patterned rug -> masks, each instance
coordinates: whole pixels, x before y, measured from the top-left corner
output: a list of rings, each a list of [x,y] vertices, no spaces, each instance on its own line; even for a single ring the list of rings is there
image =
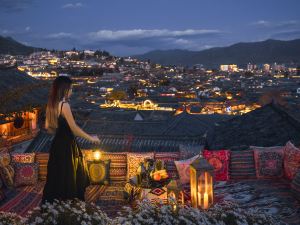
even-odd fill
[[[40,204],[42,197],[42,193],[45,182],[38,182],[36,185],[32,186],[27,186],[19,188],[13,189],[9,189],[5,190],[6,199],[1,202],[0,211],[3,211],[16,213],[22,216],[24,216],[31,210]]]

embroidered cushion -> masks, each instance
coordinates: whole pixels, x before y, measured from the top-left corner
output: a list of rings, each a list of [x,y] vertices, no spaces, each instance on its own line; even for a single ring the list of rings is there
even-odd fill
[[[147,158],[154,159],[154,153],[127,153],[127,180],[128,180],[132,177],[136,175],[137,170],[140,163],[143,162]]]
[[[157,152],[159,153],[155,153],[155,160],[159,160],[163,161],[167,170],[167,172],[170,178],[174,178],[174,179],[178,177],[178,175],[175,163],[173,162],[180,159],[180,152]]]
[[[9,165],[11,161],[11,158],[9,153],[0,153],[0,167],[4,167]]]
[[[256,174],[257,178],[275,178],[282,177],[283,175],[283,148],[275,150],[254,150],[255,165],[256,169]]]
[[[120,182],[124,182],[126,181],[127,171],[127,153],[112,153],[106,152],[102,154],[102,160],[111,160],[110,167],[109,175],[111,183]]]
[[[12,154],[11,155],[11,159],[13,163],[34,163],[35,161],[35,153],[14,153]]]
[[[215,180],[218,181],[225,181],[229,180],[229,167],[230,151],[228,150],[220,150],[216,151],[210,150],[205,150],[203,153],[203,155],[207,160],[214,168],[214,172]]]
[[[109,185],[110,182],[109,177],[110,163],[112,162],[109,160],[99,160],[95,161],[87,161],[87,163],[90,179],[91,184],[100,184]]]
[[[198,155],[195,156],[189,159],[177,161],[175,161],[175,163],[179,176],[181,183],[181,184],[185,184],[190,182],[190,165],[194,160],[198,158]]]
[[[35,159],[39,166],[38,175],[39,180],[44,181],[46,180],[47,176],[47,168],[49,157],[49,153],[43,153],[39,152],[37,153],[36,154]]]
[[[292,191],[295,195],[298,200],[300,200],[300,169],[299,169],[291,183],[291,187]]]
[[[15,172],[14,183],[15,187],[17,187],[25,185],[33,185],[37,183],[38,179],[38,163],[15,163],[14,166]]]
[[[1,167],[0,170],[0,174],[3,182],[6,187],[13,187],[14,183],[14,176],[15,172],[13,167],[11,166],[13,165],[7,165],[9,166]]]
[[[286,177],[291,180],[294,178],[297,172],[300,168],[300,149],[296,147],[289,141],[284,148],[284,171],[285,177]]]

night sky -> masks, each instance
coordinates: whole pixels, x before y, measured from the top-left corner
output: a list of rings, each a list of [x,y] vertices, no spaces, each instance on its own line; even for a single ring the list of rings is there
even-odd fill
[[[60,49],[70,49],[74,47],[78,49],[103,49],[117,55],[129,55],[138,54],[157,49],[180,49],[199,50],[219,46],[225,46],[239,42],[250,42],[271,39],[287,40],[300,38],[300,0],[146,0],[81,0],[77,1],[53,0],[0,0],[0,36],[10,36],[21,42],[31,46]]]

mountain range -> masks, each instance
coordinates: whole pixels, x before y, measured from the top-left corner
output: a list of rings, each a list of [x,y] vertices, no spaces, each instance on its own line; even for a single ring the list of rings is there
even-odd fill
[[[264,41],[244,43],[239,43],[226,47],[216,47],[200,51],[178,50],[156,50],[144,54],[132,56],[141,60],[149,60],[152,62],[159,63],[165,65],[176,65],[191,66],[197,64],[202,64],[208,68],[218,68],[220,64],[236,64],[240,66],[244,66],[249,63],[259,64],[270,63],[289,63],[300,64],[300,39],[285,41],[269,39]]]
[[[0,54],[20,55],[27,55],[34,52],[35,51],[41,50],[40,48],[36,48],[28,46],[27,46],[16,41],[12,38],[10,37],[6,37],[0,36]]]

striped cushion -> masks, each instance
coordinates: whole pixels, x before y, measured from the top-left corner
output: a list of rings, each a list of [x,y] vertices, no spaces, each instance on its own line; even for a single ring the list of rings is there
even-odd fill
[[[174,161],[178,161],[180,158],[180,152],[157,152],[159,153],[155,153],[155,160],[159,160],[164,161],[166,169],[167,169],[167,174],[168,172],[169,177],[174,178],[178,178],[178,174],[176,166],[174,162]]]
[[[12,165],[9,165],[5,167],[0,167],[0,175],[2,179],[2,180],[6,187],[13,187],[14,181],[14,169]]]
[[[39,180],[44,181],[46,180],[47,174],[47,166],[49,158],[49,153],[45,153],[37,152],[36,155],[35,159],[36,161],[39,165],[39,170],[38,172]]]
[[[249,150],[245,151],[231,151],[230,168],[230,179],[255,179],[256,177],[255,164],[254,159],[254,155],[253,150]]]
[[[127,173],[127,153],[105,153],[102,155],[102,159],[105,160],[111,159],[110,170],[110,181],[111,183],[120,182],[124,182],[126,181]]]
[[[298,200],[300,200],[300,171],[299,169],[296,175],[291,184],[291,187],[292,191],[295,195]]]

